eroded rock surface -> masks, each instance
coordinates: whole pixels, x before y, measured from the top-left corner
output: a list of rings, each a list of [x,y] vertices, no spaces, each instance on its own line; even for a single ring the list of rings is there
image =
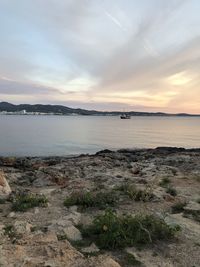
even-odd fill
[[[11,193],[11,189],[6,179],[4,172],[1,170],[0,171],[0,197],[6,197]]]
[[[128,150],[124,149],[115,152],[108,150],[101,151],[94,155],[82,155],[78,157],[24,158],[0,158],[0,266],[7,267],[38,267],[42,266],[59,267],[128,267],[132,266],[124,256],[124,250],[113,251],[101,250],[95,242],[86,243],[79,229],[80,223],[84,226],[91,224],[95,216],[104,212],[105,207],[94,207],[90,208],[73,205],[67,208],[63,204],[64,200],[74,192],[115,192],[118,196],[118,202],[114,208],[118,214],[153,214],[162,218],[170,225],[178,224],[183,229],[175,240],[167,242],[161,241],[143,248],[139,251],[135,248],[129,248],[129,250],[140,264],[136,262],[134,266],[163,267],[200,267],[200,227],[199,218],[200,184],[200,149],[193,149],[187,150],[180,148],[158,148],[156,149]],[[24,193],[44,195],[48,198],[48,205],[35,207],[24,212],[12,211],[12,202],[15,196]],[[139,190],[146,190],[151,193],[151,197],[144,201],[140,199],[134,200],[119,192],[117,188],[123,187],[124,184],[134,186]],[[185,202],[183,206],[177,205]],[[178,207],[172,208],[175,204]]]

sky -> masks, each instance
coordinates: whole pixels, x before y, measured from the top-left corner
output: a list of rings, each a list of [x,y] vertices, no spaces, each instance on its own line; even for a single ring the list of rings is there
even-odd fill
[[[0,0],[0,101],[7,101],[13,103],[43,103],[58,104],[89,109],[104,110],[113,110],[158,111],[174,113],[179,112],[200,113],[200,0],[72,0]]]

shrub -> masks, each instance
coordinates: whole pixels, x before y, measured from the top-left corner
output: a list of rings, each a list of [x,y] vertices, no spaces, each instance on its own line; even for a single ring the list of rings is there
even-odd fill
[[[44,207],[46,206],[48,202],[47,198],[43,195],[31,194],[22,194],[24,195],[19,195],[17,196],[13,199],[12,210],[16,211],[20,211],[24,212],[34,207]]]
[[[5,204],[6,202],[6,200],[1,198],[0,199],[0,204]]]
[[[69,197],[65,199],[64,204],[67,208],[68,207],[75,205],[81,206],[85,208],[92,207],[97,207],[102,209],[107,207],[109,206],[113,206],[116,204],[117,200],[117,195],[113,192],[74,192],[76,193],[72,193]]]
[[[171,207],[172,213],[180,213],[184,211],[184,207],[185,207],[187,203],[185,202],[178,202],[176,203]]]
[[[134,186],[136,185],[131,185],[127,183],[125,184],[123,184],[119,187],[116,189],[122,192],[126,195],[131,199],[137,201],[145,201],[143,202],[150,201],[154,197],[150,187],[143,190],[142,189],[138,189]]]
[[[97,216],[94,220],[92,225],[82,229],[83,236],[90,238],[97,243],[98,246],[103,249],[107,249],[124,248],[124,247],[151,243],[156,240],[161,240],[173,238],[175,234],[179,227],[173,227],[166,224],[163,220],[152,215],[136,215],[135,217],[126,215],[127,216],[117,216],[114,212],[110,210],[106,210],[105,214]]]
[[[122,258],[124,264],[126,264],[126,266],[140,266],[142,265],[140,261],[137,260],[134,255],[127,252],[124,252]]]
[[[67,235],[65,234],[61,234],[57,235],[58,242],[59,241],[67,240]]]
[[[22,238],[21,237],[21,236],[19,233],[18,235],[13,225],[11,224],[8,225],[6,225],[3,230],[4,230],[4,235],[6,235],[11,239],[14,241],[16,239]]]
[[[169,195],[176,196],[177,194],[177,193],[176,189],[170,186],[166,189],[166,193],[171,194]]]
[[[165,187],[169,185],[171,182],[171,181],[168,177],[164,177],[159,184],[161,187]]]

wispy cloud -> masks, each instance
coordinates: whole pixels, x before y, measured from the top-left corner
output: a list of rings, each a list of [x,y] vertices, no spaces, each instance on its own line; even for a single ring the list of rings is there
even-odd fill
[[[112,16],[109,12],[106,11],[104,12],[107,17],[118,27],[122,30],[125,31],[126,31],[126,29],[116,17]]]
[[[23,0],[16,4],[11,0],[1,0],[0,5],[0,78],[0,95],[2,99],[8,99],[15,102],[27,97],[27,101],[77,103],[83,106],[111,109],[123,105],[131,109],[158,109],[167,111],[174,110],[174,101],[180,101],[176,111],[200,112],[199,107],[200,92],[198,88],[200,63],[199,44],[200,46],[199,14],[200,2],[195,0],[175,0],[163,1],[151,0],[131,1],[127,0],[121,1],[112,0],[108,1],[92,0],[69,0],[63,1],[49,0],[27,1]]]

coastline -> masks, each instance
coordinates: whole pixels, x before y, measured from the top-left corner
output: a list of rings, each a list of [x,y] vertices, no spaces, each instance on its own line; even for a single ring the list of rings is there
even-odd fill
[[[161,262],[165,266],[198,266],[200,248],[199,244],[200,236],[200,210],[199,206],[200,190],[200,148],[187,149],[172,147],[160,147],[155,149],[123,149],[115,151],[105,150],[100,151],[95,154],[85,154],[69,157],[0,157],[0,167],[2,174],[9,184],[12,192],[0,206],[1,213],[0,222],[0,233],[2,240],[0,254],[0,262],[6,266],[11,266],[16,262],[25,266],[69,266],[116,267],[130,266],[125,260],[126,253],[134,255],[135,259],[142,264],[137,266],[147,266],[151,263],[158,267]],[[158,240],[139,250],[135,247],[127,248],[118,250],[100,249],[97,244],[87,243],[78,225],[90,225],[96,216],[104,213],[107,206],[99,208],[98,206],[83,208],[77,204],[67,207],[62,204],[74,192],[81,194],[85,192],[97,193],[101,192],[111,198],[113,191],[117,198],[115,205],[107,208],[113,208],[119,215],[128,214],[134,216],[138,214],[147,215],[154,215],[162,218],[167,225],[178,225],[182,228],[175,239],[166,241]],[[25,212],[12,211],[12,199],[18,194],[35,194],[44,195],[48,200],[48,205],[30,209]],[[139,192],[145,192],[145,200],[143,196],[130,198],[129,192],[132,187]],[[5,235],[3,230],[8,225],[12,225],[16,235],[15,237]],[[180,203],[184,204],[179,211],[173,209]],[[129,187],[129,191],[120,191],[125,185]],[[62,256],[57,255],[62,251]],[[25,258],[27,262],[23,263]]]

